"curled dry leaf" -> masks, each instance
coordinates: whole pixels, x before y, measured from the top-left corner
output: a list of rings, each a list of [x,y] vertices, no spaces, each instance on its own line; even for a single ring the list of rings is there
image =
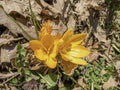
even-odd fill
[[[84,21],[85,20],[88,18],[89,14],[87,7],[87,2],[82,0],[74,6],[76,6],[75,12],[80,16],[79,18]]]
[[[16,58],[16,54],[17,46],[16,44],[10,44],[12,45],[7,45],[3,46],[0,48],[1,52],[0,59],[0,63],[6,62],[10,62],[10,60]],[[26,44],[23,44],[23,47],[28,47],[28,43],[24,43]]]
[[[87,19],[88,18],[90,14],[89,15],[89,10],[90,8],[94,8],[96,10],[103,10],[103,8],[99,5],[105,2],[103,1],[105,0],[80,0],[80,2],[76,4],[75,3],[76,10],[75,8],[75,13],[80,16],[79,18],[83,21]]]
[[[53,4],[53,8],[54,7],[60,12],[62,12],[64,6],[65,0],[56,0],[56,3]]]
[[[10,62],[11,59],[15,58],[16,52],[16,50],[15,45],[11,46],[5,45],[7,46],[1,47],[1,57],[0,55],[1,62],[0,60],[1,63],[6,62]]]
[[[99,26],[97,26],[97,31],[93,33],[95,36],[99,41],[100,42],[105,42],[105,43],[109,41],[107,40],[106,39],[106,32]]]
[[[11,73],[7,73],[3,74],[5,73],[0,73],[0,79],[4,79],[14,76],[19,74],[16,72],[15,73],[9,72]]]
[[[23,35],[26,39],[30,39],[29,38],[21,29],[15,22],[15,21],[8,16],[3,9],[3,8],[0,7],[0,13],[1,11],[0,16],[0,24],[2,24],[7,27],[10,31],[11,32],[16,35],[18,34],[18,33]],[[34,29],[32,28],[34,27],[29,28],[26,26],[18,22],[20,24],[18,25],[22,25],[21,26],[28,34],[34,38],[36,38],[36,34]],[[16,22],[17,22],[17,21],[16,20]]]
[[[0,37],[0,46],[1,46],[10,42],[15,39],[10,35],[7,35],[7,37]]]
[[[12,0],[0,0],[0,5],[2,5],[7,13],[9,14],[10,12],[15,11],[25,16],[25,17],[30,15],[29,12],[30,14],[29,9],[29,0],[16,0],[18,1]],[[41,11],[41,7],[39,6],[35,0],[30,0],[31,2],[32,9],[35,15],[35,16],[39,16],[38,15]],[[37,17],[38,18],[40,17]]]

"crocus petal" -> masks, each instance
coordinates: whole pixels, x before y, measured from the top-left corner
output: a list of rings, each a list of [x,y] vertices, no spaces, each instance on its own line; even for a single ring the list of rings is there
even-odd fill
[[[64,73],[69,75],[73,73],[74,69],[77,68],[78,65],[76,64],[74,64],[70,62],[62,60],[61,63],[60,63],[63,68]]]
[[[34,51],[38,49],[40,49],[41,45],[41,42],[38,40],[31,40],[29,43],[31,49]]]
[[[90,52],[88,49],[83,46],[75,46],[77,47],[72,47],[69,51],[69,47],[67,51],[66,49],[61,50],[60,55],[61,53],[62,58],[66,60],[68,60],[68,57],[70,60],[72,57],[77,58],[83,58],[89,54]],[[66,58],[67,58],[67,59],[66,59]]]
[[[67,48],[68,46],[72,46],[73,47],[79,45],[81,45],[84,40],[86,36],[86,34],[84,33],[82,34],[78,34],[72,35],[69,39],[65,41],[65,47],[63,48]]]
[[[46,28],[44,27],[42,27],[39,33],[39,39],[40,41],[42,37],[47,34],[46,32]]]
[[[50,21],[48,21],[44,23],[39,33],[39,38],[41,41],[42,36],[43,38],[44,36],[49,34],[50,35],[52,31],[52,26],[50,25]]]
[[[54,42],[54,46],[52,51],[51,54],[52,57],[56,57],[56,56],[58,52],[58,44],[57,46],[58,42]]]
[[[52,30],[52,26],[50,24],[51,21],[49,20],[45,23],[44,23],[43,27],[47,28],[46,29],[46,32],[49,34],[51,34]]]
[[[71,62],[71,63],[83,65],[87,65],[87,62],[86,61],[76,57],[74,57],[71,55],[63,54],[61,55],[64,60],[67,61]]]
[[[85,33],[81,33],[83,34],[76,34],[71,37],[70,42],[77,42],[85,39],[85,38],[87,34]]]
[[[90,52],[88,49],[83,46],[74,46],[76,47],[72,47],[70,51],[69,50],[68,54],[73,56],[76,57],[86,57]]]
[[[56,67],[57,63],[56,59],[49,56],[45,63],[48,67],[53,69],[54,68]]]
[[[62,42],[61,46],[60,47],[61,49],[64,48],[68,47],[69,44],[71,44],[66,42],[69,41],[73,34],[73,29],[70,29],[66,31],[60,41],[61,42]]]
[[[72,47],[79,45],[82,45],[84,40],[86,36],[86,34],[84,33],[82,34],[77,34],[72,36],[74,37],[71,37],[70,41],[67,42],[70,42],[72,45]]]
[[[76,42],[71,42],[71,47],[74,47],[82,44],[83,42],[83,40],[80,40]]]
[[[50,35],[44,35],[46,36],[42,37],[41,42],[43,45],[47,50],[52,46],[53,46],[54,40],[52,36]]]
[[[42,60],[46,60],[48,56],[47,56],[46,52],[40,49],[34,51],[34,55],[39,59]]]
[[[86,61],[79,58],[75,58],[70,61],[71,62],[75,64],[83,65],[87,65],[88,63]]]
[[[67,30],[64,34],[62,38],[65,42],[66,41],[73,35],[73,29],[68,29],[70,30]]]

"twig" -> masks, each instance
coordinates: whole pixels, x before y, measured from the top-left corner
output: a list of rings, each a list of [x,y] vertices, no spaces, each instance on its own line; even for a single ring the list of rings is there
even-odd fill
[[[89,32],[85,42],[85,46],[86,44],[87,46],[88,42],[92,36],[92,31],[90,29],[90,32]]]
[[[17,72],[13,73],[4,74],[0,73],[0,79],[4,79],[8,78],[17,74]]]
[[[35,32],[36,30],[37,39],[39,37],[39,33],[38,32],[39,28],[38,27],[39,25],[37,21],[33,11],[32,10],[31,1],[29,0],[29,5],[32,18],[32,21],[35,27]]]
[[[113,63],[114,63],[113,60],[110,58],[106,54],[102,55],[101,53],[98,52],[98,53],[102,57],[105,58],[108,63],[110,63],[110,61]],[[111,60],[109,61],[109,60]]]
[[[92,90],[94,90],[94,84],[92,82],[91,89]]]
[[[7,79],[6,81],[3,82],[2,84],[0,84],[0,86],[3,86],[3,84],[4,84],[10,81],[12,79],[19,75],[19,73],[14,73],[14,74],[11,74],[11,76],[9,76],[10,78]],[[11,77],[12,76],[12,77]]]

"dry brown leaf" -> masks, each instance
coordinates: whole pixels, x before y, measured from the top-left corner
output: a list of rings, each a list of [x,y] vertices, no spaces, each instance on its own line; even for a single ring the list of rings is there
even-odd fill
[[[0,0],[0,5],[2,5],[7,13],[10,13],[11,11],[15,11],[20,13],[21,14],[25,16],[29,16],[30,15],[29,8],[29,0],[16,0],[18,1],[12,0]],[[40,13],[42,9],[41,8],[36,2],[35,0],[30,0],[31,2],[32,9],[35,15],[38,16],[39,12]],[[40,17],[38,17],[38,18],[39,18]]]
[[[0,24],[2,24],[8,28],[13,34],[17,35],[18,33],[23,35],[26,39],[29,39],[27,35],[26,37],[26,35],[21,29],[11,18],[7,16],[3,9],[0,7],[0,13],[1,11],[0,16]],[[37,38],[36,35],[35,31],[33,27],[28,28],[28,27],[20,23],[19,23],[24,30],[31,36],[34,38]]]
[[[116,61],[115,66],[118,73],[118,77],[120,77],[120,61]]]
[[[97,26],[96,31],[93,31],[94,36],[98,39],[99,42],[104,42],[105,44],[108,48],[107,49],[109,49],[109,46],[110,46],[110,40],[107,40],[107,38],[106,38],[107,36],[106,36],[106,33],[105,30],[104,30],[99,25]],[[98,46],[98,44],[100,44],[100,43],[96,43],[97,46]],[[106,51],[108,53],[107,50]],[[93,45],[94,48],[94,45]],[[101,44],[102,44],[102,43]]]
[[[89,17],[90,13],[89,15],[89,10],[90,8],[94,8],[96,10],[103,10],[103,9],[100,5],[106,1],[103,0],[80,0],[80,2],[76,4],[75,3],[76,10],[75,8],[75,13],[80,16],[80,18],[79,16],[80,20],[84,21],[85,20]]]
[[[4,44],[6,44],[12,41],[13,40],[15,39],[12,37],[8,38],[4,38],[0,37],[0,46]]]
[[[103,68],[101,71],[101,75],[103,75],[107,73]]]
[[[15,75],[18,75],[18,72],[13,73],[11,72],[9,73],[0,73],[0,79],[5,79],[11,77]]]
[[[82,0],[74,6],[76,6],[75,12],[80,16],[79,18],[84,21],[85,20],[88,18],[89,14],[89,12],[87,8],[87,1],[86,0]]]
[[[1,57],[0,58],[1,62],[0,60],[1,63],[6,62],[10,62],[11,59],[15,58],[16,53],[16,49],[14,45],[13,46],[9,46],[5,45],[7,46],[2,46],[1,49]]]
[[[115,65],[115,66],[117,70],[120,70],[120,61],[117,61]]]
[[[10,62],[10,60],[15,58],[16,56],[17,45],[15,44],[10,44],[12,45],[7,45],[3,46],[0,48],[1,52],[0,59],[0,63],[6,62]],[[23,47],[28,47],[28,43],[24,43],[26,44],[23,44]]]
[[[7,44],[8,44],[13,41],[17,41],[18,40],[23,39],[23,37],[18,38],[14,38],[12,34],[7,30],[6,30],[1,34],[0,39],[0,46]]]
[[[106,32],[99,26],[97,26],[97,31],[93,33],[95,36],[99,41],[100,42],[108,42],[106,39]]]
[[[56,0],[56,3],[53,4],[54,9],[55,8],[60,12],[62,12],[64,6],[65,0]]]
[[[110,87],[114,87],[117,86],[117,83],[113,77],[110,77],[108,81],[103,84],[103,89],[106,90],[110,88]]]

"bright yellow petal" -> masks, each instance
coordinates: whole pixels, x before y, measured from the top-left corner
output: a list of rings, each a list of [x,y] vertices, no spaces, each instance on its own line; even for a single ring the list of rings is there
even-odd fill
[[[76,64],[74,64],[70,62],[62,60],[62,62],[60,63],[63,68],[64,73],[69,75],[73,73],[74,69],[77,68],[78,65]]]
[[[46,28],[46,32],[49,34],[51,34],[52,30],[52,26],[50,25],[51,21],[49,20],[46,22],[45,22],[43,26]]]
[[[35,49],[34,54],[38,59],[43,60],[47,60],[48,55],[47,54],[46,52],[40,49],[37,50],[36,51]]]
[[[74,30],[72,29],[70,29],[66,31],[63,36],[59,41],[60,49],[66,48],[66,47],[70,46],[70,42],[67,42],[71,40],[70,39],[73,35]]]
[[[57,57],[56,56],[58,53],[58,47],[57,43],[54,43],[54,47],[51,49],[53,49],[51,53],[52,58],[53,57]]]
[[[71,56],[70,56],[66,54],[62,54],[62,58],[66,61],[68,61],[75,64],[86,65],[87,65],[87,62],[86,61],[79,58],[78,58]]]
[[[54,36],[53,34],[53,36],[54,40],[58,40],[57,41],[61,39],[62,37],[62,35],[58,33],[58,34]]]
[[[82,44],[83,42],[83,40],[80,40],[76,42],[71,42],[71,46],[74,47]]]
[[[46,36],[46,28],[44,27],[42,27],[39,33],[39,37],[40,41],[41,39],[45,34]]]
[[[86,36],[86,34],[84,33],[80,34],[76,34],[71,36],[72,37],[67,37],[70,39],[66,40],[65,45],[67,47],[71,45],[72,45],[72,47],[77,45],[81,45],[81,44],[84,40]]]
[[[68,40],[73,34],[73,29],[68,29],[70,30],[67,30],[64,34],[62,38],[64,41]]]
[[[46,36],[42,37],[41,42],[47,50],[53,45],[54,41],[53,37],[50,35],[44,35]]]
[[[74,46],[76,47],[72,47],[71,49],[67,54],[72,56],[75,57],[86,57],[89,53],[90,55],[90,51],[86,48],[83,46]]]
[[[66,54],[64,54],[60,53],[63,60],[64,59],[66,61],[70,61],[71,60],[69,56]]]
[[[85,33],[81,33],[83,34],[76,34],[72,36],[70,41],[72,42],[76,42],[79,41],[84,40],[87,34]]]
[[[31,49],[34,51],[41,48],[41,42],[38,40],[31,40],[29,43]]]
[[[69,42],[72,44],[72,47],[79,45],[83,45],[82,44],[87,34],[83,33],[84,34],[79,34],[73,35],[73,36]]]
[[[56,59],[49,56],[45,63],[48,67],[53,69],[54,68],[56,67],[57,63]]]
[[[58,53],[58,52],[60,45],[60,41],[61,35],[58,35],[54,37],[54,44],[52,52],[51,52],[53,57],[55,57]]]
[[[75,58],[70,61],[71,62],[75,64],[83,65],[87,65],[87,62],[86,61],[79,58]]]
[[[66,49],[61,50],[60,53],[63,59],[68,60],[64,58],[67,58],[65,57],[70,58],[72,57],[77,58],[83,58],[89,54],[90,52],[88,49],[83,46],[75,46],[77,47],[72,47],[70,50],[68,47],[68,50]]]
[[[50,35],[52,31],[52,26],[50,25],[50,21],[48,19],[48,21],[44,23],[39,33],[39,39],[40,39],[46,35],[50,34],[48,35]]]

